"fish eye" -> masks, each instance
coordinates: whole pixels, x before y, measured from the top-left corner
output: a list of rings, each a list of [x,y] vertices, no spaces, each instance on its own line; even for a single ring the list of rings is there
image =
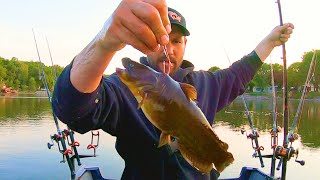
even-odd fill
[[[131,67],[135,67],[133,66],[135,65],[130,63],[129,66]]]

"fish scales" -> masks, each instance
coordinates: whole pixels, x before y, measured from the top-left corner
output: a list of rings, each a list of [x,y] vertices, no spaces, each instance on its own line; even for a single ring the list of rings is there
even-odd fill
[[[222,172],[226,167],[232,163],[234,159],[232,155],[228,150],[228,144],[220,140],[213,130],[211,126],[202,112],[195,102],[196,96],[196,91],[193,86],[183,83],[178,83],[166,74],[157,72],[150,68],[142,64],[135,62],[128,58],[122,59],[123,66],[127,69],[117,69],[117,73],[120,79],[130,90],[136,98],[140,107],[150,122],[155,126],[162,131],[159,142],[159,146],[165,145],[170,143],[170,136],[175,137],[178,141],[178,148],[185,159],[192,165],[200,171],[204,173],[210,172],[214,164],[218,172]]]

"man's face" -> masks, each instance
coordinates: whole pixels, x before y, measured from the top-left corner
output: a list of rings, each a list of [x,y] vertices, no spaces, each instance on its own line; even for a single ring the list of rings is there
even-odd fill
[[[163,47],[161,47],[159,51],[147,54],[148,60],[151,67],[162,72],[166,72],[167,73],[170,65],[170,70],[170,75],[173,75],[175,73],[182,63],[186,45],[187,41],[186,37],[183,34],[181,30],[178,26],[174,25],[172,25],[172,30],[170,34],[169,35],[169,42],[166,46],[168,55],[172,64],[172,66],[171,67],[168,60],[165,55]]]

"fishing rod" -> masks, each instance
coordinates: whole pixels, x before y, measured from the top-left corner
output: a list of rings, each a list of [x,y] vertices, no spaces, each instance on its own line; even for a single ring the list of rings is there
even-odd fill
[[[77,146],[81,145],[76,141],[75,140],[74,135],[74,131],[72,131],[67,125],[67,130],[64,130],[66,134],[70,135],[68,136],[67,135],[68,143],[74,150],[75,155],[70,158],[76,158],[78,163],[78,166],[81,166],[80,158],[91,157],[95,157],[96,155],[96,149],[97,149],[99,145],[100,135],[98,130],[97,132],[91,131],[91,145],[90,143],[87,147],[87,149],[93,149],[94,151],[93,155],[79,155],[76,146]],[[51,55],[51,51],[49,46],[48,39],[46,38],[48,50],[49,52],[52,65],[52,72],[54,76],[54,81],[55,79],[54,85],[57,80],[57,74],[55,69],[54,68],[53,60]],[[95,139],[97,139],[95,143],[94,142],[94,137],[98,137]],[[69,136],[70,138],[70,142],[68,138]]]
[[[93,149],[93,155],[79,155],[78,153],[77,146],[81,146],[79,142],[75,141],[74,135],[74,131],[72,130],[67,126],[67,129],[62,130],[63,139],[66,139],[67,143],[71,148],[73,150],[69,151],[73,154],[70,158],[71,160],[71,168],[68,162],[68,164],[70,168],[71,174],[71,179],[75,178],[74,172],[75,170],[74,159],[78,160],[77,161],[78,166],[82,166],[80,159],[81,158],[96,157],[96,149],[98,148],[99,144],[99,138],[100,136],[99,131],[95,132],[91,130],[91,145],[90,143],[87,147],[88,151],[89,149]],[[57,79],[57,75],[55,70],[54,67],[53,61],[50,48],[47,37],[46,39],[47,45],[52,65],[52,72],[54,76],[54,84]],[[53,140],[57,141],[59,152],[63,152],[60,147],[59,141],[55,136],[51,136],[51,141],[52,143],[48,143],[48,148],[51,149],[51,147],[55,144],[53,144]],[[94,143],[94,137],[97,137],[96,143]],[[54,115],[56,119],[56,116],[54,112],[52,108],[53,115]],[[45,83],[46,85],[46,89],[48,89],[47,83]],[[65,162],[64,158],[61,162]],[[49,97],[50,104],[52,103]],[[45,78],[45,73],[44,76]]]
[[[263,158],[261,154],[261,151],[265,150],[263,146],[259,146],[258,138],[259,136],[257,132],[254,128],[252,119],[251,118],[247,105],[246,101],[243,95],[241,95],[241,98],[245,108],[245,112],[250,126],[251,132],[251,134],[247,135],[246,135],[249,140],[249,138],[251,139],[252,147],[255,151],[253,155],[251,156],[256,157],[258,157],[260,162],[261,167],[263,168],[264,166]],[[231,62],[227,53],[225,49],[224,50],[224,51],[231,66]],[[240,131],[242,132],[243,135],[244,133],[244,131]]]
[[[57,133],[59,134],[53,134],[55,135],[51,136],[51,141],[54,140],[57,142],[59,148],[59,152],[62,153],[63,157],[63,160],[60,162],[64,162],[65,159],[67,159],[67,161],[71,174],[71,178],[72,180],[75,179],[75,168],[69,154],[72,154],[72,150],[67,148],[67,146],[65,140],[65,135],[63,131],[62,132],[59,126],[58,120],[54,112],[52,110],[53,116],[53,118],[57,129]],[[43,83],[45,87],[48,98],[50,103],[51,109],[53,109],[52,104],[51,97],[47,82],[43,66],[41,60],[37,43],[35,35],[34,30],[32,29],[34,40],[37,52],[39,64],[40,64],[40,68],[42,76]],[[48,148],[50,149],[53,144],[54,143],[48,143]],[[60,144],[61,142],[62,149],[60,149]]]
[[[281,175],[281,179],[284,180],[286,179],[287,161],[289,161],[292,156],[296,155],[296,160],[294,161],[298,163],[303,166],[306,162],[297,160],[298,154],[298,150],[296,150],[292,147],[292,142],[297,139],[298,139],[298,135],[293,133],[299,115],[304,102],[306,86],[306,84],[305,83],[304,91],[302,95],[292,128],[289,135],[288,133],[289,117],[288,105],[287,74],[287,69],[286,52],[285,43],[282,44],[283,64],[283,86],[284,90],[283,91],[283,97],[284,101],[283,106],[284,111],[283,124],[284,132],[283,147],[279,146],[275,147],[274,153],[274,157],[275,156],[280,159],[280,161],[278,165],[277,170],[280,170],[280,166],[282,165]],[[281,7],[280,0],[277,0],[279,15],[280,21],[280,25],[283,26],[282,12]],[[306,83],[308,82],[310,77],[311,71],[310,71],[313,64],[313,61],[311,65],[310,63],[310,67]],[[289,143],[291,144],[288,148]]]
[[[278,152],[279,150],[283,152],[279,153],[288,160],[295,155],[296,155],[296,157],[295,162],[296,162],[303,166],[305,163],[305,161],[303,160],[297,160],[298,156],[298,148],[296,151],[292,146],[292,144],[297,138],[298,140],[298,134],[295,134],[294,131],[296,127],[299,116],[301,113],[302,107],[303,107],[306,94],[307,90],[307,86],[310,82],[311,80],[312,68],[314,67],[316,54],[316,50],[315,50],[313,55],[312,60],[309,66],[309,70],[307,75],[306,82],[305,82],[301,98],[300,99],[299,103],[293,122],[291,129],[287,136],[287,139],[284,139],[285,143],[288,144],[289,144],[290,142],[291,146],[288,148],[277,147],[278,150],[275,150]],[[280,165],[280,163],[279,162],[278,169]]]
[[[283,115],[284,113],[283,119],[284,139],[283,143],[283,147],[285,150],[288,146],[288,144],[286,140],[287,139],[288,127],[289,120],[288,101],[288,96],[287,83],[288,85],[287,78],[287,69],[286,50],[285,43],[282,44],[283,64]],[[281,179],[284,180],[285,180],[286,176],[287,162],[288,158],[281,158],[280,163],[281,164],[282,162],[282,168]],[[283,22],[281,6],[280,0],[277,0],[278,9],[279,13],[280,22],[280,26],[283,26]]]
[[[306,165],[304,160],[298,160],[298,156],[299,152],[298,149],[294,149],[292,146],[292,143],[299,138],[299,134],[293,133],[296,128],[297,122],[299,117],[300,117],[301,113],[304,103],[307,90],[307,86],[310,82],[312,77],[312,69],[315,68],[315,62],[316,52],[315,50],[311,61],[311,62],[309,66],[309,70],[307,75],[306,82],[305,82],[301,98],[300,99],[298,107],[295,115],[291,129],[287,136],[287,139],[284,139],[284,143],[289,145],[290,143],[290,147],[285,147],[277,146],[275,150],[275,154],[274,154],[277,158],[281,158],[277,168],[277,170],[279,170],[282,162],[284,161],[282,160],[288,160],[295,155],[296,155],[295,162],[299,163],[302,166]]]
[[[275,148],[278,144],[278,135],[279,129],[277,125],[277,121],[276,118],[277,114],[276,103],[275,83],[274,82],[274,72],[272,62],[272,60],[270,64],[271,70],[271,74],[272,92],[272,113],[273,123],[273,127],[271,131],[271,146],[273,150],[273,153],[271,161],[271,166],[270,173],[271,177],[274,177],[275,175],[276,157],[275,154]]]
[[[75,142],[74,133],[67,125],[67,129],[66,129],[63,131],[65,134],[66,135],[68,144],[72,147],[74,154],[71,158],[72,161],[75,158],[77,160],[78,166],[82,166],[81,165],[80,157],[77,150],[77,146],[80,146],[80,143],[76,141]],[[49,43],[47,38],[46,36],[46,41],[48,49],[50,56],[52,67],[52,73],[54,76],[54,81],[53,83],[54,85],[57,79],[57,77],[56,72],[54,68],[53,58],[52,57],[50,48]],[[70,141],[69,139],[70,136]]]

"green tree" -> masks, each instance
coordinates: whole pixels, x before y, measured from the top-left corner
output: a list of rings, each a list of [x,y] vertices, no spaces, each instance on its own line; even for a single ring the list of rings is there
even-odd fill
[[[287,74],[288,72],[288,87],[299,87],[303,85],[304,84],[303,82],[306,76],[306,71],[305,73],[304,67],[303,67],[301,62],[298,62],[291,64],[288,69]]]
[[[6,79],[7,73],[6,71],[8,71],[3,67],[2,66],[0,63],[0,83],[4,81]]]
[[[215,72],[216,70],[220,70],[220,68],[216,66],[211,67],[208,71]]]
[[[311,52],[306,52],[301,58],[301,62],[297,62],[292,64],[288,69],[288,87],[300,87],[304,86],[310,66],[311,62],[312,59],[315,51],[309,51]],[[312,75],[311,83],[315,85],[316,91],[320,81],[320,51],[316,49],[315,60],[315,64],[313,68],[312,69]]]
[[[262,89],[266,87],[270,86],[271,82],[271,69],[270,65],[265,63],[266,64],[263,64],[261,68],[258,71],[254,77],[252,81],[255,86],[258,87],[262,88]]]
[[[30,91],[36,91],[37,88],[35,78],[34,77],[30,77],[30,79],[28,81],[28,87]]]
[[[17,90],[28,91],[35,91],[39,88],[44,88],[42,80],[42,72],[40,68],[40,63],[36,62],[19,61],[18,58],[13,57],[9,60],[0,57],[0,83],[5,84],[10,87],[12,87]],[[44,69],[49,89],[53,91],[53,87],[56,80],[53,73],[53,68],[50,66],[46,66],[42,64]],[[54,70],[58,77],[64,68],[57,65],[54,65]]]
[[[280,90],[282,88],[283,84],[283,66],[277,63],[275,63],[274,65],[273,63],[274,79],[275,86],[278,86]],[[271,77],[271,74],[270,75]],[[270,83],[271,85],[271,82]]]
[[[302,66],[304,69],[306,76],[305,74],[305,79],[303,83],[303,85],[304,85],[307,75],[308,72],[310,67],[311,62],[313,57],[315,58],[315,62],[314,67],[312,70],[312,74],[313,76],[311,80],[311,83],[315,86],[316,90],[319,85],[320,81],[320,50],[313,50],[315,51],[311,51],[304,54],[302,58]]]

